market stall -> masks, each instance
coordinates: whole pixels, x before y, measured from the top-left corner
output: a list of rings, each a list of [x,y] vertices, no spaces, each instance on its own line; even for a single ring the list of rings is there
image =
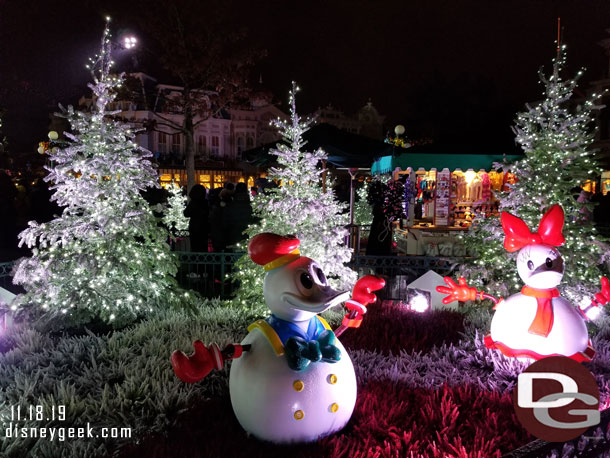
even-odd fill
[[[497,193],[502,190],[507,190],[510,183],[514,182],[514,176],[506,165],[518,160],[521,156],[511,155],[466,154],[437,154],[408,152],[399,155],[381,157],[374,162],[371,169],[372,175],[391,174],[391,179],[401,181],[405,186],[404,212],[406,217],[394,226],[394,237],[399,251],[411,255],[448,256],[462,256],[466,254],[463,247],[456,241],[455,235],[468,229],[476,215],[482,214],[487,215],[497,214],[499,205]]]

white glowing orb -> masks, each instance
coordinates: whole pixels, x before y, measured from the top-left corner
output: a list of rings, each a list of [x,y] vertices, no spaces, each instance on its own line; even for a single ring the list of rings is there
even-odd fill
[[[602,311],[602,307],[596,306],[592,303],[591,298],[583,297],[579,303],[579,307],[585,314],[589,320],[594,320],[598,318]]]
[[[594,320],[598,318],[601,312],[601,308],[593,306],[594,307],[592,307],[585,311],[585,314],[589,320]]]
[[[422,313],[428,310],[430,306],[429,302],[426,296],[422,294],[417,294],[409,301],[408,306],[410,310],[417,312]]]

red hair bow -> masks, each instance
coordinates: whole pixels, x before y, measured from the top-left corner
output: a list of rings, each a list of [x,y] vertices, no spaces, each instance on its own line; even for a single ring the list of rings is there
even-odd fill
[[[502,212],[501,218],[501,222],[505,235],[504,246],[507,251],[512,252],[519,250],[527,245],[538,244],[543,244],[555,246],[561,246],[565,241],[562,231],[564,223],[564,211],[560,205],[555,204],[545,213],[540,222],[538,232],[531,232],[523,220],[506,212]]]

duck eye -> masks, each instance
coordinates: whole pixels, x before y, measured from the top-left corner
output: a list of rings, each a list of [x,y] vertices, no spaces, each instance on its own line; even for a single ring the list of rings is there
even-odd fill
[[[300,277],[301,284],[307,289],[311,289],[313,286],[313,280],[311,276],[307,273],[302,273]]]
[[[545,261],[545,263],[546,267],[550,269],[553,265],[553,261],[552,259],[547,257]]]
[[[532,261],[528,259],[527,266],[529,270],[533,270],[534,269],[534,265]]]

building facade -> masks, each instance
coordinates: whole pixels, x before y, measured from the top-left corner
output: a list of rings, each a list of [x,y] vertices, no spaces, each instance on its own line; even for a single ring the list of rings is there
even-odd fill
[[[261,80],[247,102],[241,106],[220,110],[213,116],[202,118],[196,113],[194,117],[195,182],[209,188],[222,187],[225,182],[246,182],[251,188],[257,178],[265,175],[264,171],[243,161],[243,152],[264,145],[279,141],[280,136],[271,121],[278,118],[286,119],[287,115],[273,104],[271,94],[262,88]],[[176,127],[181,126],[184,119],[181,102],[183,87],[159,83],[155,78],[140,72],[127,75],[122,89],[108,108],[116,112],[116,116],[140,129],[135,139],[139,145],[151,151],[159,168],[161,185],[166,187],[173,181],[181,185],[186,185],[185,154],[185,135]],[[370,101],[351,117],[330,105],[313,113],[319,123],[327,123],[346,131],[378,139],[384,139],[382,125],[384,121]],[[192,91],[192,98],[202,107],[208,107],[211,93],[203,91]],[[78,104],[83,108],[91,106],[92,98],[82,97]]]
[[[342,130],[379,140],[383,140],[385,138],[383,129],[383,125],[385,117],[380,115],[370,100],[354,114],[350,116],[345,115],[344,112],[335,108],[330,104],[324,108],[320,108],[313,114],[316,118],[317,122],[330,124]]]
[[[248,103],[239,107],[222,110],[216,115],[203,120],[196,114],[193,121],[196,126],[193,139],[195,152],[196,182],[208,188],[222,187],[224,182],[246,182],[251,186],[262,173],[242,162],[242,151],[281,139],[276,129],[270,125],[270,121],[278,118],[286,118],[286,114],[272,104],[270,95],[260,90],[254,92]],[[139,145],[151,151],[159,167],[161,185],[166,186],[173,180],[182,185],[186,184],[186,172],[184,167],[185,135],[173,126],[180,126],[184,118],[178,102],[182,93],[182,87],[158,83],[156,79],[143,73],[132,73],[126,78],[124,91],[120,92],[114,102],[109,105],[109,109],[117,111],[117,116],[141,129],[136,138]],[[193,93],[198,103],[205,105],[208,95],[204,92]],[[85,108],[93,102],[90,98],[82,97],[79,104]]]

